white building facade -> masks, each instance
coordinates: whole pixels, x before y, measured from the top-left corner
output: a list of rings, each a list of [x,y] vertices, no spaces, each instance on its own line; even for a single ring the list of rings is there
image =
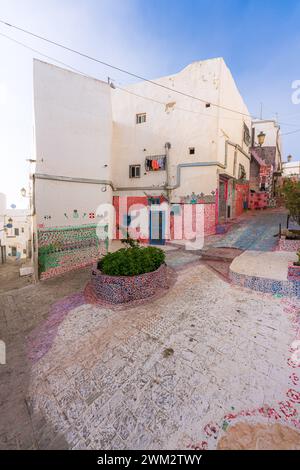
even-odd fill
[[[172,237],[176,217],[184,204],[200,205],[204,214],[205,234],[215,233],[217,227],[229,218],[239,215],[247,189],[250,168],[251,120],[247,108],[223,59],[219,58],[193,63],[174,75],[154,80],[158,85],[144,81],[121,89],[113,89],[106,83],[38,61],[34,61],[34,88],[36,167],[33,177],[33,203],[36,256],[43,277],[48,277],[89,263],[98,258],[100,248],[96,230],[99,223],[112,238],[122,236],[118,228],[130,224],[130,206],[137,205],[148,208],[150,226],[156,226],[158,237],[141,234],[141,238],[159,244]],[[151,212],[151,205],[165,202],[165,210]]]
[[[0,228],[4,228],[1,240],[1,245],[5,247],[6,258],[13,259],[24,259],[24,260],[30,256],[30,238],[31,240],[30,232],[31,228],[29,211],[25,209],[5,209],[4,215],[1,217],[2,225]]]
[[[288,161],[283,163],[283,177],[294,177],[298,179],[300,178],[300,161],[293,161],[291,157],[289,158],[288,156]]]

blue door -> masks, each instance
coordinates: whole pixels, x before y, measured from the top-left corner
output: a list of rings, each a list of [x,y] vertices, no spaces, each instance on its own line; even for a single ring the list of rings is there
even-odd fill
[[[150,208],[149,227],[149,241],[151,245],[164,245],[165,243],[165,213],[164,211],[152,210]]]

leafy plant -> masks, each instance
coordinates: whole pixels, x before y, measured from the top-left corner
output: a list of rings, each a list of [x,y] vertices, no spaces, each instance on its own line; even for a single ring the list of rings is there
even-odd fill
[[[140,244],[139,240],[132,239],[128,234],[127,238],[121,239],[122,244],[123,244],[128,247],[134,248],[135,247],[139,247],[140,245]]]
[[[297,252],[298,260],[299,261],[292,263],[296,266],[300,266],[300,251]]]
[[[290,179],[286,179],[283,184],[282,193],[284,199],[285,207],[288,209],[291,220],[292,219],[300,225],[300,181],[295,181]]]
[[[142,247],[135,246],[127,248],[123,248],[113,253],[109,253],[99,260],[97,266],[104,274],[119,276],[132,276],[154,271],[158,269],[165,261],[165,254],[161,249],[154,247]]]

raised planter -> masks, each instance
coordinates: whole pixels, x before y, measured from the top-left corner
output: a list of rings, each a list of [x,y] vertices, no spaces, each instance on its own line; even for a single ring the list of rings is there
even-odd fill
[[[169,287],[168,284],[167,265],[163,264],[155,271],[134,276],[113,276],[104,274],[95,266],[92,271],[90,285],[96,298],[110,303],[117,304],[126,303],[131,301],[145,299],[155,295],[159,289]]]
[[[300,281],[300,266],[294,265],[292,262],[288,267],[288,280],[295,281]]]

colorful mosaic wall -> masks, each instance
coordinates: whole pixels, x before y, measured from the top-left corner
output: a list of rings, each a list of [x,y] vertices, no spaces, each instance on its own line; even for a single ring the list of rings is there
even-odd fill
[[[164,264],[155,271],[135,276],[111,276],[103,274],[95,267],[92,272],[91,281],[90,285],[95,295],[99,300],[103,300],[110,303],[119,304],[151,297],[155,295],[160,288],[168,288],[167,266]]]
[[[295,281],[300,282],[300,266],[296,266],[291,263],[288,267],[288,274],[287,276],[289,281]]]
[[[253,210],[256,209],[263,209],[267,208],[269,196],[267,192],[257,192],[253,193],[250,193],[249,198],[249,209]]]
[[[181,202],[171,206],[170,213],[170,238],[171,240],[175,239],[174,234],[174,218],[180,216],[182,219],[182,232],[184,235],[184,212],[182,209],[185,203],[193,205],[194,220],[196,220],[196,205],[199,204],[204,205],[204,233],[206,236],[211,235],[216,233],[217,213],[217,193],[213,191],[211,195],[197,194],[193,193],[189,196],[181,198]],[[114,196],[113,201],[116,213],[116,219],[119,223],[124,225],[123,218],[127,216],[126,212],[120,216],[120,210],[129,212],[131,206],[140,204],[150,208],[151,197],[141,196],[127,197],[125,204],[120,196]],[[117,230],[117,238],[124,238],[121,232]],[[159,198],[161,203],[165,202],[165,200],[161,195]],[[148,239],[141,237],[141,240],[148,241]],[[193,221],[193,230],[196,230],[196,228]]]
[[[256,291],[281,295],[289,297],[295,297],[300,298],[300,278],[291,280],[283,281],[257,277],[255,276],[249,276],[242,274],[237,273],[230,270],[229,275],[230,278],[233,283]]]
[[[66,272],[84,267],[91,264],[97,260],[104,247],[97,237],[95,223],[88,225],[46,229],[42,230],[38,230],[38,251],[39,273],[41,279],[47,279]]]

